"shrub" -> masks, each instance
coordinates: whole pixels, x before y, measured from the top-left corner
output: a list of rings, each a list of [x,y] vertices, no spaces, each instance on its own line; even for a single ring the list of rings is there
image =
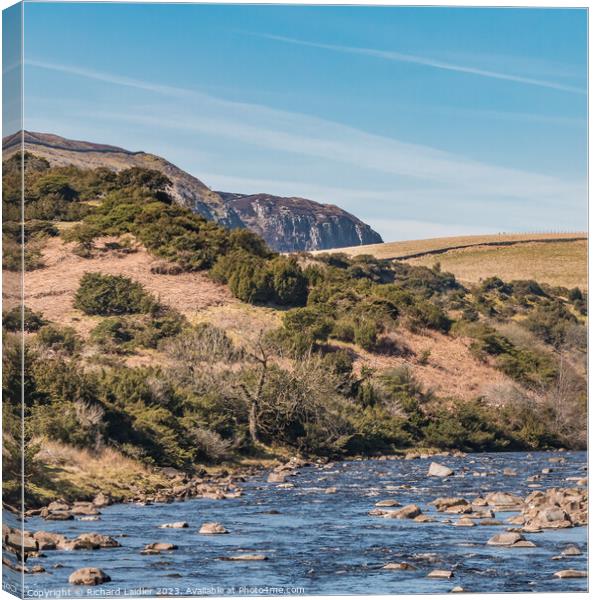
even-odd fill
[[[21,330],[21,325],[22,325],[23,330],[30,333],[38,331],[41,327],[47,324],[47,322],[41,313],[37,313],[25,306],[23,311],[21,313],[21,307],[18,306],[4,312],[2,317],[3,321],[3,326],[6,331],[16,332]],[[23,319],[21,324],[21,319]]]
[[[354,342],[369,352],[373,352],[377,346],[378,336],[382,330],[381,326],[378,322],[371,319],[362,319],[355,325],[354,334]]]
[[[301,306],[306,305],[308,288],[307,287],[308,282],[301,269],[294,258],[290,258],[279,256],[271,261],[269,268],[271,275],[272,287],[274,291],[274,300],[278,305]]]
[[[67,354],[72,354],[78,350],[81,345],[81,341],[75,330],[70,327],[62,327],[52,324],[41,327],[38,332],[36,339],[38,343],[47,348],[54,351],[63,352]]]
[[[150,312],[159,308],[156,300],[149,295],[141,284],[123,276],[106,275],[99,273],[85,273],[81,279],[80,284],[75,296],[74,306],[89,315],[108,316]]]

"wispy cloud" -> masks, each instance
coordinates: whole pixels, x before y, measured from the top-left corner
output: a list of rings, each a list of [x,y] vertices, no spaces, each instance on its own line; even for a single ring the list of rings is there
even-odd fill
[[[318,201],[337,204],[366,220],[374,220],[387,239],[394,239],[399,224],[437,221],[459,223],[474,227],[509,228],[510,223],[530,223],[531,228],[544,226],[564,217],[578,223],[583,217],[586,197],[586,182],[476,161],[457,154],[370,133],[350,126],[303,114],[281,110],[258,104],[231,101],[196,90],[159,84],[109,73],[39,61],[28,61],[31,66],[131,89],[130,95],[116,94],[117,101],[111,102],[109,93],[90,103],[64,99],[64,87],[55,99],[45,94],[43,100],[37,100],[32,115],[49,115],[28,121],[26,126],[73,136],[94,134],[94,141],[118,144],[164,155],[216,188],[242,192],[266,191],[281,195],[309,197]],[[164,145],[167,140],[176,140],[174,149]]]
[[[309,41],[277,35],[248,32],[249,35],[277,41],[290,44],[323,49],[345,53],[363,55],[391,61],[421,65],[426,67],[512,82],[552,89],[560,91],[578,94],[587,94],[585,89],[552,81],[522,76],[469,66],[417,55],[399,52],[369,48],[330,44]]]

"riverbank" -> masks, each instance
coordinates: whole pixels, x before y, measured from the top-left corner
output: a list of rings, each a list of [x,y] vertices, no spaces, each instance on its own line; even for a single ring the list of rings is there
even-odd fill
[[[495,453],[397,459],[348,460],[323,464],[286,462],[238,483],[242,494],[220,500],[209,496],[184,502],[122,503],[99,507],[100,515],[78,515],[67,521],[48,520],[41,515],[27,517],[28,544],[40,543],[39,554],[32,553],[27,562],[28,585],[38,590],[64,586],[79,568],[99,569],[112,579],[101,584],[105,589],[143,586],[152,590],[179,583],[195,586],[225,582],[226,588],[235,584],[303,587],[303,593],[328,593],[338,585],[347,593],[389,593],[396,585],[400,593],[415,592],[444,593],[458,586],[467,591],[580,591],[585,585],[587,503],[586,454],[575,452]],[[87,594],[85,588],[72,587],[72,595]],[[440,578],[434,571],[448,573]]]

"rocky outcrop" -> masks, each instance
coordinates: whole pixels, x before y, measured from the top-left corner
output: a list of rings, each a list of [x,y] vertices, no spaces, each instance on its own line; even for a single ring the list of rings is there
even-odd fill
[[[248,228],[261,236],[273,250],[284,252],[318,250],[383,242],[381,237],[367,225],[352,215],[336,206],[323,204],[301,198],[282,198],[266,194],[246,195],[213,191],[203,182],[161,157],[141,151],[131,151],[115,146],[68,139],[52,134],[25,131],[23,135],[25,151],[46,159],[53,166],[73,165],[82,168],[95,168],[102,167],[117,171],[134,167],[159,170],[171,180],[171,186],[168,192],[176,203],[189,208],[195,212],[228,228]],[[20,149],[21,133],[3,138],[3,161]]]
[[[244,195],[218,192],[227,206],[233,209],[247,227],[261,236],[271,248],[281,252],[321,250],[369,244],[383,243],[381,236],[358,218],[336,206],[327,204],[321,204],[307,199],[295,197],[280,197],[267,194]]]

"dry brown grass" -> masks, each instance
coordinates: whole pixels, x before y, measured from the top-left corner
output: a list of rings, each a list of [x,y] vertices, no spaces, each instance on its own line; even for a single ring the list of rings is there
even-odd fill
[[[407,348],[409,354],[398,356],[380,355],[367,352],[351,344],[338,344],[347,347],[356,354],[355,371],[359,372],[363,366],[381,371],[407,365],[425,389],[431,390],[438,396],[445,398],[449,397],[469,400],[483,393],[486,385],[496,382],[503,384],[512,382],[509,378],[489,364],[477,361],[469,351],[470,338],[456,338],[428,330],[421,333],[413,333],[401,327],[391,335],[398,346]],[[426,352],[430,354],[424,365],[419,358]]]
[[[108,492],[115,497],[130,498],[141,492],[152,492],[167,485],[167,479],[162,475],[146,467],[139,462],[125,456],[113,448],[106,448],[95,452],[66,445],[59,442],[43,438],[33,441],[42,447],[36,457],[44,476],[39,479],[44,483],[36,491],[47,500],[57,497],[62,497],[67,500],[91,498],[100,491]]]
[[[442,269],[451,272],[462,282],[474,283],[491,276],[498,276],[505,280],[522,279],[534,279],[540,282],[567,287],[587,288],[587,237],[585,233],[578,232],[565,234],[508,234],[452,237],[396,242],[331,250],[330,252],[343,252],[351,256],[369,254],[381,259],[401,259],[411,264],[431,267],[439,262]]]
[[[351,256],[369,254],[382,259],[406,258],[412,255],[456,248],[463,246],[478,246],[486,244],[500,244],[516,242],[560,240],[567,240],[579,238],[586,239],[586,234],[582,232],[563,234],[547,234],[529,233],[461,236],[389,242],[380,244],[335,249],[323,252],[345,253]],[[313,252],[316,254],[321,252]]]
[[[587,240],[569,242],[533,243],[524,243],[511,246],[481,246],[460,250],[451,250],[444,254],[426,256],[408,260],[409,264],[432,267],[438,261],[443,270],[451,272],[461,281],[474,283],[491,276],[497,276],[508,281],[516,279],[534,279],[539,282],[571,288],[576,287],[587,290]]]
[[[80,334],[85,335],[100,321],[99,317],[87,317],[73,307],[73,299],[81,278],[85,272],[98,272],[115,275],[124,275],[141,283],[163,303],[177,310],[192,320],[197,313],[210,307],[225,304],[240,304],[230,293],[226,287],[215,283],[202,273],[184,273],[176,275],[151,274],[151,267],[160,262],[140,246],[135,253],[123,254],[113,251],[97,252],[95,257],[88,259],[80,257],[72,253],[73,244],[64,244],[60,238],[48,239],[43,251],[44,268],[25,273],[25,303],[30,309],[43,313],[46,318],[75,328]],[[98,246],[114,239],[102,238]]]

